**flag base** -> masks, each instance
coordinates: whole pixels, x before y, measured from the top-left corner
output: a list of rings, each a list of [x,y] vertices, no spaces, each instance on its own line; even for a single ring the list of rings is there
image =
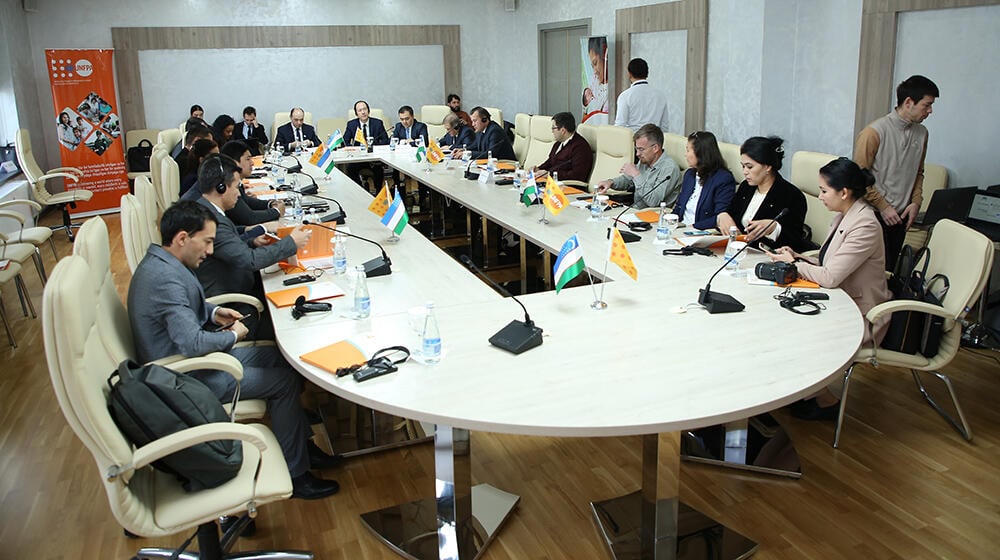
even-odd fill
[[[385,242],[390,244],[394,244],[399,242],[400,238],[399,236],[393,233],[392,235],[385,240]]]
[[[603,310],[608,307],[607,303],[601,300],[595,300],[590,304],[590,308],[597,311]]]

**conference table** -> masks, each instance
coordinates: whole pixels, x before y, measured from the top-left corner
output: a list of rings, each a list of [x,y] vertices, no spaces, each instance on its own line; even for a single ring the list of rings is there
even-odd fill
[[[678,501],[681,433],[702,427],[743,421],[810,395],[840,375],[862,341],[863,319],[849,295],[833,289],[822,313],[810,317],[783,310],[774,298],[783,288],[751,284],[724,271],[713,280],[713,290],[728,293],[746,305],[744,312],[711,315],[696,305],[699,290],[723,261],[717,256],[664,256],[651,231],[627,246],[639,274],[635,282],[613,264],[605,268],[609,221],[588,221],[589,212],[572,206],[542,225],[538,206],[524,207],[510,187],[464,180],[460,166],[418,164],[411,149],[369,152],[336,152],[337,163],[378,161],[555,255],[572,234],[577,234],[589,272],[603,283],[525,295],[520,298],[544,334],[542,345],[518,356],[491,346],[486,340],[522,312],[516,303],[499,294],[409,225],[395,243],[385,244],[390,233],[367,208],[373,197],[337,169],[328,176],[299,157],[326,197],[334,198],[346,211],[349,232],[381,242],[392,261],[392,275],[368,279],[372,316],[359,320],[352,315],[353,272],[338,276],[329,271],[316,281],[337,283],[348,295],[333,301],[333,311],[293,319],[287,308],[271,308],[278,344],[285,357],[306,378],[332,394],[365,407],[434,425],[435,487],[424,500],[363,514],[362,521],[404,558],[474,559],[489,543],[521,498],[486,484],[471,485],[469,431],[556,437],[642,436],[642,484],[636,492],[616,498],[596,497],[590,507],[613,558],[690,558],[695,557],[746,558],[758,545]],[[397,372],[361,383],[304,362],[301,355],[346,339],[368,352],[391,345],[420,346],[412,309],[433,300],[443,345],[443,359],[432,366],[411,358]],[[348,244],[349,268],[379,255],[378,247],[353,238]],[[282,289],[283,273],[263,274],[266,291]],[[602,287],[606,309],[591,308]]]

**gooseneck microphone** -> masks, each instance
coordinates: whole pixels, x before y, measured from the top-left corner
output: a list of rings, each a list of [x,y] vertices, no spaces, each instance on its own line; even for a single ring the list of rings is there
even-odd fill
[[[502,294],[514,300],[524,310],[524,321],[513,320],[489,339],[490,344],[514,354],[519,354],[538,346],[542,344],[542,329],[536,326],[531,319],[523,303],[482,271],[465,255],[460,255],[461,262],[495,288]]]
[[[722,265],[710,278],[704,289],[699,290],[699,295],[698,302],[711,314],[737,312],[744,310],[746,306],[731,296],[723,293],[711,291],[711,283],[717,275],[720,272],[732,261],[738,257],[749,246],[748,242],[738,251],[730,257],[726,259]],[[784,208],[767,224],[767,229],[778,220],[788,213],[788,209]]]
[[[623,231],[619,230],[620,235],[625,243],[635,242],[641,240],[642,237],[630,231]],[[630,210],[632,210],[632,207],[628,205],[624,205],[625,207],[613,220],[614,225],[619,223],[624,224],[631,229],[631,225],[627,222],[621,221],[621,216]],[[591,204],[593,204],[599,194],[595,192]],[[611,234],[610,227],[607,233],[609,240]]]
[[[377,242],[373,240],[341,230],[329,227],[322,224],[307,220],[303,220],[303,225],[313,225],[319,227],[350,237],[362,240],[375,245],[381,250],[381,256],[371,259],[363,264],[367,278],[371,278],[391,274],[391,261],[383,246]]]

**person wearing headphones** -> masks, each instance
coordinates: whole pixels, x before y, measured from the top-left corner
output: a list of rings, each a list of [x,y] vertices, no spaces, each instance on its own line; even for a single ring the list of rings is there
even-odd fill
[[[602,193],[609,189],[634,192],[632,207],[640,209],[649,207],[658,208],[661,202],[665,202],[668,208],[674,206],[680,192],[681,176],[677,163],[663,151],[663,134],[661,129],[653,124],[647,124],[640,127],[633,136],[638,164],[629,162],[622,166],[620,176],[613,179],[601,181],[595,192]]]

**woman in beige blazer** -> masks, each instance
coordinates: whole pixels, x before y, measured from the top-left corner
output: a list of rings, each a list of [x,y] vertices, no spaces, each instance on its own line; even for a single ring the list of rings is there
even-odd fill
[[[875,210],[863,199],[868,186],[875,182],[872,174],[847,158],[840,158],[824,166],[819,173],[819,198],[829,210],[836,212],[827,238],[817,257],[806,257],[795,252],[788,247],[782,247],[770,255],[773,261],[794,262],[800,276],[817,283],[826,288],[840,288],[853,298],[863,315],[873,307],[891,299],[884,272],[885,256],[881,227],[875,216]],[[838,407],[838,397],[825,389],[811,399],[792,405],[793,416],[806,419],[835,419]],[[879,344],[889,324],[887,318],[869,327],[866,321],[866,330],[862,345]]]

